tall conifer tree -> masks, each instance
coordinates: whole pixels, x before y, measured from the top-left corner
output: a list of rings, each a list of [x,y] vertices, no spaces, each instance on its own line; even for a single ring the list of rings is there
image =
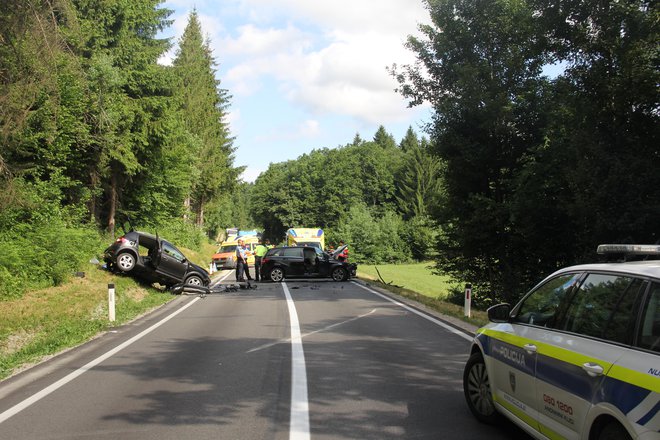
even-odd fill
[[[197,225],[203,226],[204,221],[204,209],[208,202],[233,188],[240,169],[233,168],[233,138],[230,134],[229,127],[225,119],[230,97],[227,90],[220,88],[220,81],[216,77],[216,65],[208,40],[204,39],[197,12],[193,10],[190,15],[188,24],[180,41],[178,50],[173,64],[179,81],[178,94],[181,117],[187,130],[199,140],[198,149],[194,155],[198,160],[196,169],[200,172],[195,176],[188,204],[195,213]]]

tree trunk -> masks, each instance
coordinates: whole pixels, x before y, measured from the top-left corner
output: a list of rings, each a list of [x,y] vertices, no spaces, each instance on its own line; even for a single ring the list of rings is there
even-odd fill
[[[117,177],[115,172],[111,170],[111,177],[110,200],[110,204],[108,218],[108,231],[114,238],[115,232],[115,221],[117,201]]]
[[[203,196],[201,196],[199,202],[197,210],[197,219],[196,223],[199,228],[203,227],[204,221],[204,208],[205,200]]]
[[[184,221],[185,221],[189,219],[189,212],[191,212],[191,198],[189,194],[185,199],[184,202],[184,212],[183,217]]]

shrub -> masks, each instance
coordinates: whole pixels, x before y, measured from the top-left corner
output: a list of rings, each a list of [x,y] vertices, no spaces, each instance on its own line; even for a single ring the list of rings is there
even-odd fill
[[[327,241],[336,245],[341,239],[349,245],[351,261],[374,264],[406,262],[410,261],[411,255],[410,243],[405,239],[405,224],[401,217],[394,212],[386,209],[382,215],[374,215],[366,205],[356,205],[351,208],[346,216],[341,219],[336,229],[329,232]]]
[[[66,280],[77,270],[81,263],[99,255],[103,249],[104,243],[99,235],[95,230],[83,227],[67,227],[57,218],[48,223],[24,225],[0,234],[0,263],[0,299],[19,298],[26,289],[58,285]]]
[[[162,221],[158,224],[154,225],[150,225],[145,228],[145,231],[155,234],[157,233],[159,237],[164,238],[173,243],[178,247],[185,247],[189,249],[198,250],[207,238],[202,229],[182,219],[171,219],[166,221]]]

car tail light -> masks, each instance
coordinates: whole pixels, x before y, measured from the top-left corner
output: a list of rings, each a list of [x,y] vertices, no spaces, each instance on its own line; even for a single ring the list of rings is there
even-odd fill
[[[117,238],[116,243],[123,243],[127,241],[127,240],[124,236],[120,236],[122,237]]]
[[[264,258],[263,256],[262,261],[261,263],[264,264],[268,262],[269,260],[269,258],[265,257]]]

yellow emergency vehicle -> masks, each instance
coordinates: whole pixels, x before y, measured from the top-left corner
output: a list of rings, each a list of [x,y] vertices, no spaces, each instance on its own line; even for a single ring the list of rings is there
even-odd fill
[[[239,239],[244,240],[248,250],[248,258],[247,260],[248,266],[254,266],[254,249],[257,245],[259,240],[259,234],[255,231],[238,231],[236,235],[230,235],[227,240],[222,242],[216,253],[212,256],[212,263],[214,263],[218,269],[232,269],[236,268],[236,251]]]
[[[310,246],[319,248],[322,252],[325,249],[324,236],[323,230],[319,228],[289,228],[286,233],[286,242],[287,246]]]

